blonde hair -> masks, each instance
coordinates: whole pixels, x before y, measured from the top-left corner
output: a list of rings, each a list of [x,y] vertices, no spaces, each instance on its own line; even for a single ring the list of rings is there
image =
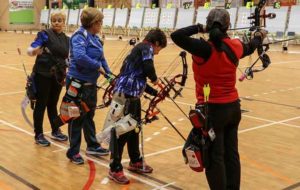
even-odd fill
[[[95,22],[102,21],[104,17],[103,13],[99,10],[96,8],[89,7],[89,8],[84,9],[81,14],[80,18],[82,26],[87,29],[88,28],[90,28]]]
[[[66,18],[66,14],[64,12],[60,11],[56,11],[52,13],[51,12],[50,21],[52,21],[53,17],[57,16],[61,16],[65,24]]]

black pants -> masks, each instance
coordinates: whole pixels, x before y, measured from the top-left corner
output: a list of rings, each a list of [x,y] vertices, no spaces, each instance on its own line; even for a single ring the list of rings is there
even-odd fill
[[[36,72],[34,79],[37,91],[37,99],[33,113],[34,127],[35,136],[36,138],[39,134],[43,133],[43,123],[45,110],[47,107],[48,118],[51,125],[52,131],[58,130],[56,128],[53,122],[57,115],[58,115],[57,110],[57,105],[62,87],[56,80],[55,77],[46,77],[37,73]]]
[[[97,141],[95,136],[96,132],[95,125],[93,118],[94,118],[96,105],[97,101],[97,90],[96,85],[90,85],[88,86],[82,86],[82,100],[86,103],[90,110],[89,112],[83,114],[79,117],[74,120],[71,121],[68,125],[68,131],[69,135],[70,147],[67,152],[67,156],[70,157],[80,152],[81,138],[81,132],[83,128],[84,137],[88,147],[94,148],[98,148],[100,145]],[[66,81],[67,89],[70,84],[70,80],[69,81],[68,77]]]
[[[240,187],[240,177],[241,173],[240,164],[240,160],[238,150],[238,126],[241,119],[241,112],[239,100],[235,102],[226,104],[209,104],[209,116],[213,125],[216,136],[215,140],[213,141],[209,151],[210,155],[210,163],[209,167],[205,169],[207,179],[210,189],[215,190],[238,190]]]
[[[141,161],[139,146],[139,133],[137,133],[133,130],[129,132],[122,135],[117,139],[118,147],[118,152],[116,156],[115,156],[112,152],[111,157],[112,162],[110,163],[110,167],[113,172],[117,171],[121,171],[123,168],[121,163],[123,151],[125,145],[127,142],[127,147],[129,156],[132,163],[135,163]],[[125,115],[130,114],[131,114],[133,118],[139,122],[141,119],[141,104],[140,99],[127,99],[124,112]],[[127,96],[124,97],[128,98]]]

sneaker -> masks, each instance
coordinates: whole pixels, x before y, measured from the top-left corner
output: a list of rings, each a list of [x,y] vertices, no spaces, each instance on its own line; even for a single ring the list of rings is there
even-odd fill
[[[44,147],[49,146],[50,146],[51,143],[45,138],[43,134],[39,134],[36,138],[35,136],[35,143]]]
[[[133,172],[144,173],[152,173],[153,169],[153,168],[148,165],[144,162],[140,161],[141,162],[131,163],[130,161],[129,165],[128,170]]]
[[[52,137],[50,137],[54,140],[61,141],[67,141],[68,140],[68,136],[63,134],[64,133],[62,133],[60,128],[58,128],[58,130],[54,132],[51,133]]]
[[[96,148],[88,147],[86,150],[86,154],[88,154],[98,156],[102,156],[107,155],[109,154],[109,150],[101,147],[102,146],[100,146]]]
[[[110,169],[109,171],[109,176],[108,174],[109,179],[110,179],[120,184],[129,184],[130,182],[126,176],[124,175],[123,170],[116,172],[112,172]]]
[[[71,158],[69,157],[68,157],[72,163],[77,164],[75,165],[79,165],[84,164],[84,160],[80,154],[79,153],[75,155],[74,154]]]

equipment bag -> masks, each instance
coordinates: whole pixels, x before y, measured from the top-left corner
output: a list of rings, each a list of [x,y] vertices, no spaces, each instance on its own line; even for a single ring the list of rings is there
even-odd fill
[[[198,172],[202,172],[204,168],[202,160],[202,157],[200,148],[192,144],[190,146],[185,149],[186,156],[189,166],[193,171]]]
[[[198,172],[202,172],[204,167],[202,159],[202,141],[203,137],[200,129],[193,128],[190,132],[188,137],[186,141],[182,150],[182,153],[184,158],[185,164],[189,164],[190,168],[194,171]]]

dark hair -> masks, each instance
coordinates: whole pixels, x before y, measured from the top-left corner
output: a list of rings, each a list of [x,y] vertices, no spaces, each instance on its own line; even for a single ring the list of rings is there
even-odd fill
[[[222,26],[218,23],[214,23],[212,27],[209,31],[209,38],[212,43],[218,48],[221,46],[222,40],[224,38],[228,35],[227,34],[223,32],[221,28]]]
[[[167,45],[167,38],[165,34],[161,29],[157,28],[155,29],[151,29],[147,34],[144,39],[144,40],[149,42],[153,44],[159,43],[158,44],[160,47],[165,48]]]
[[[210,11],[207,17],[206,23],[206,27],[207,31],[210,31],[213,27],[215,23],[219,23],[219,27],[221,31],[226,32],[228,29],[230,25],[230,16],[228,11],[224,9],[219,9],[215,8]]]

